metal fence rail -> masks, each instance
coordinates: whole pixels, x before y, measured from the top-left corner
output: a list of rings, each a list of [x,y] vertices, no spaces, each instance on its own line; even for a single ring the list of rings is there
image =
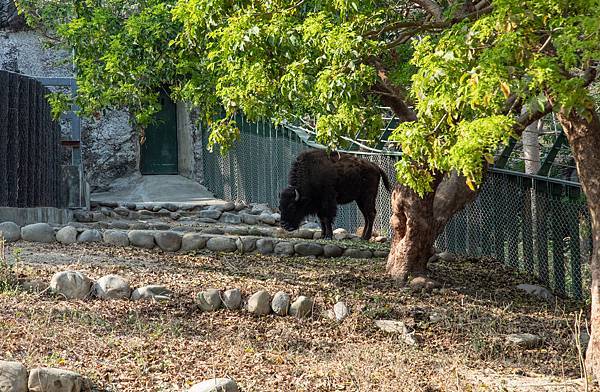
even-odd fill
[[[59,207],[62,203],[60,192],[61,170],[59,158],[61,146],[59,125],[51,117],[51,109],[44,96],[50,92],[34,79],[13,72],[0,71],[0,206],[21,207],[54,206]]]
[[[495,169],[491,169],[477,199],[454,217],[436,241],[437,248],[472,257],[491,256],[508,265],[533,275],[559,295],[581,299],[586,296],[589,283],[589,261],[591,253],[591,238],[590,219],[585,200],[577,183]],[[288,170],[299,152],[310,148],[302,134],[285,127],[277,127],[269,123],[248,123],[239,117],[238,122],[242,137],[226,157],[217,152],[205,155],[203,162],[205,184],[217,197],[250,202],[263,202],[273,206],[278,206],[278,192],[287,185]],[[377,214],[374,229],[383,235],[391,236],[390,218],[391,214],[390,196],[381,184],[376,204]],[[340,207],[335,225],[353,231],[365,224],[355,203]],[[358,152],[362,157],[378,164],[394,183],[396,156]],[[206,144],[209,130],[203,128],[203,137]]]

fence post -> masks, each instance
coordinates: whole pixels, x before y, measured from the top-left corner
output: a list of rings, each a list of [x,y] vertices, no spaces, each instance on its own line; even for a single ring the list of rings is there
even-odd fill
[[[9,74],[5,72],[0,72],[0,91],[5,92],[0,94],[0,206],[8,206],[8,176],[9,176],[7,164],[9,143],[10,139],[8,132],[9,126],[8,118],[9,114]]]
[[[554,284],[555,290],[559,296],[564,296],[566,291],[565,282],[565,263],[563,242],[564,238],[562,229],[560,219],[564,213],[562,196],[562,186],[557,184],[552,184],[551,187],[552,198],[551,202],[551,219],[552,241],[552,257]]]
[[[523,252],[525,269],[529,274],[534,275],[535,271],[534,264],[534,246],[533,239],[532,216],[532,181],[528,178],[524,178],[522,183],[523,197],[523,201],[521,211],[522,224],[523,242]]]
[[[568,216],[568,231],[570,240],[569,242],[570,264],[571,292],[576,299],[583,299],[582,288],[581,259],[580,238],[580,218],[581,208],[570,208]],[[575,204],[579,202],[580,194],[579,189],[572,188],[568,189],[569,201]]]
[[[548,202],[547,187],[547,183],[542,181],[536,181],[535,187],[536,193],[536,198],[535,202],[536,210],[536,242],[537,250],[538,272],[539,277],[542,282],[547,285],[549,282],[548,259],[547,216],[547,206]]]
[[[509,178],[507,182],[507,190],[512,193],[517,195],[515,202],[506,204],[506,215],[505,220],[507,236],[508,252],[508,265],[514,268],[519,268],[519,254],[520,219],[520,213],[522,209],[522,200],[523,196],[522,189],[519,185],[519,178]],[[509,201],[506,198],[505,201]]]
[[[494,244],[495,255],[497,260],[506,263],[505,254],[504,234],[505,226],[505,217],[504,215],[506,207],[504,197],[504,192],[497,192],[495,196],[493,214]],[[506,179],[504,175],[502,175],[499,180],[501,181],[504,189],[506,189]]]
[[[22,76],[18,76],[20,81],[18,89],[19,99],[18,105],[19,117],[18,129],[19,135],[18,177],[17,181],[18,185],[17,207],[27,207],[28,194],[31,190],[27,185],[29,177],[30,166],[30,156],[31,146],[29,136],[29,124],[30,107],[29,84],[31,79]]]
[[[20,79],[16,77],[9,77],[8,90],[9,101],[8,104],[8,123],[7,166],[7,189],[8,195],[7,206],[16,206],[18,195],[18,167],[19,139],[18,102],[19,98],[18,96]]]

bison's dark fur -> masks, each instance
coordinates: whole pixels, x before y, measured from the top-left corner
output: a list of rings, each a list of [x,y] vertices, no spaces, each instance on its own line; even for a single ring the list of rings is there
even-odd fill
[[[387,175],[376,165],[370,162],[351,155],[335,152],[328,153],[322,150],[311,150],[300,153],[293,164],[289,174],[289,186],[280,193],[281,226],[290,231],[297,229],[304,217],[315,213],[320,220],[322,230],[324,238],[332,238],[332,227],[337,211],[337,205],[356,201],[365,221],[362,238],[367,240],[371,237],[374,220],[376,214],[375,203],[377,195],[380,176],[386,189],[390,192],[390,185]]]

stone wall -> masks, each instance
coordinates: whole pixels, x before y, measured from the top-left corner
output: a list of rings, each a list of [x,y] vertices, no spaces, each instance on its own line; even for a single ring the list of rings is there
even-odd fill
[[[133,175],[139,175],[139,137],[131,127],[129,115],[122,111],[109,111],[96,118],[82,120],[81,138],[82,144],[82,155],[86,177],[92,192],[108,190],[115,180]],[[10,29],[0,29],[0,69],[7,70],[37,77],[73,77],[71,54],[68,50],[47,47],[41,36],[32,31],[18,31]],[[202,139],[199,129],[195,125],[195,116],[186,106],[179,104],[178,108],[179,170],[181,175],[202,183],[202,158],[203,150]],[[63,135],[70,131],[70,123],[62,121]],[[70,163],[66,155],[64,164]]]

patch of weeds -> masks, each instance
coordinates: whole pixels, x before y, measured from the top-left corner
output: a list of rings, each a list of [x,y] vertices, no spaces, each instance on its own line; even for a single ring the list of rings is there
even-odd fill
[[[18,287],[18,283],[16,271],[15,264],[10,264],[6,256],[5,240],[0,232],[0,293],[9,293],[17,291]]]

